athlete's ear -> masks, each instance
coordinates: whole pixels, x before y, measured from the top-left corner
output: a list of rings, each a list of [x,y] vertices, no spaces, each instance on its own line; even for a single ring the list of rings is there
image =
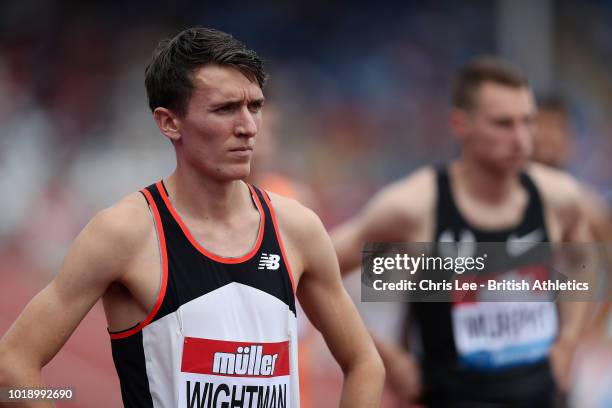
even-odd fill
[[[157,107],[153,112],[153,117],[158,127],[163,134],[173,143],[177,142],[181,138],[180,129],[180,119],[175,113],[170,110],[166,108],[161,107]]]
[[[451,111],[449,119],[449,124],[451,132],[460,142],[464,140],[469,131],[469,114],[466,110],[454,108]]]

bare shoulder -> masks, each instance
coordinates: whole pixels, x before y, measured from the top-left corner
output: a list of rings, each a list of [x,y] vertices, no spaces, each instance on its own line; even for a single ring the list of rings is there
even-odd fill
[[[423,167],[408,175],[403,178],[389,184],[379,191],[370,201],[366,207],[364,214],[366,218],[370,218],[379,222],[388,219],[397,227],[404,225],[412,225],[417,223],[426,217],[432,210],[436,198],[435,181],[435,170],[431,167]]]
[[[568,173],[548,166],[537,163],[530,163],[527,169],[527,173],[532,177],[546,204],[557,209],[577,208],[580,206],[581,188],[580,183],[572,176]]]
[[[391,205],[394,204],[411,210],[416,213],[429,209],[432,205],[435,199],[435,171],[433,167],[427,166],[421,168],[410,174],[388,185],[379,192],[379,199]]]
[[[152,221],[146,200],[140,193],[132,193],[111,206],[101,211],[94,216],[90,223],[92,229],[103,238],[114,241],[116,240],[120,244],[128,244],[137,241],[153,231],[151,230]]]
[[[589,224],[593,238],[597,241],[612,241],[612,211],[600,193],[590,185],[586,184],[581,184],[581,205],[585,218]]]
[[[586,210],[602,220],[608,219],[612,218],[612,214],[603,196],[594,188],[590,185],[586,184],[581,185],[581,194],[584,200],[583,204]]]
[[[333,254],[332,244],[325,228],[319,217],[310,209],[293,199],[269,192],[272,206],[276,215],[279,230],[293,274],[295,282],[301,282],[302,273],[311,267],[313,260],[327,252]]]
[[[140,193],[133,193],[122,199],[112,206],[101,211],[94,216],[77,237],[70,250],[67,257],[71,264],[83,265],[82,264],[92,265],[91,270],[103,270],[118,277],[124,268],[142,248],[154,231],[152,227],[152,220],[145,200]]]
[[[543,203],[550,215],[549,222],[550,226],[559,225],[560,237],[561,241],[582,241],[590,239],[587,232],[585,220],[585,214],[582,202],[581,186],[579,182],[567,173],[541,164],[531,164],[527,169],[528,174],[532,177],[541,195]]]
[[[586,183],[582,183],[566,172],[539,164],[532,164],[528,171],[532,176],[536,184],[543,195],[545,200],[555,207],[560,208],[577,208],[581,209],[585,216],[594,227],[599,228],[610,224],[612,217],[610,210],[602,196],[592,187]]]
[[[323,225],[320,219],[314,211],[298,202],[297,200],[270,192],[268,193],[279,224],[289,237],[295,241],[300,241],[318,230],[324,229]]]

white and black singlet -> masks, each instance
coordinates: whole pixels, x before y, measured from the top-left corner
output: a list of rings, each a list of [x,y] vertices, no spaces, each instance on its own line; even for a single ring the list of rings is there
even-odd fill
[[[162,265],[160,290],[155,306],[146,319],[131,329],[110,333],[113,358],[120,381],[124,407],[205,408],[232,407],[255,408],[299,407],[296,312],[293,279],[286,258],[273,208],[267,193],[249,184],[252,201],[260,213],[260,224],[257,241],[249,253],[239,258],[224,258],[208,252],[192,236],[171,203],[163,183],[159,182],[142,190],[153,216],[159,243]]]

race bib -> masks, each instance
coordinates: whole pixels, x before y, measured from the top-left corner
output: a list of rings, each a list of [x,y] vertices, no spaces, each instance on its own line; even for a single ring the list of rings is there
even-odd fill
[[[179,408],[228,408],[232,407],[257,408],[261,407],[272,408],[290,408],[290,391],[289,342],[265,343],[235,342],[186,337],[184,341],[181,370],[181,378],[179,392]]]
[[[558,327],[557,309],[554,303],[550,301],[528,302],[479,302],[478,299],[487,299],[490,295],[484,290],[480,290],[475,293],[453,303],[452,310],[453,334],[459,362],[464,367],[485,370],[492,370],[536,363],[546,358],[550,348],[557,335]],[[515,274],[514,278],[542,278],[544,274],[543,268],[526,268],[501,275],[506,278]]]

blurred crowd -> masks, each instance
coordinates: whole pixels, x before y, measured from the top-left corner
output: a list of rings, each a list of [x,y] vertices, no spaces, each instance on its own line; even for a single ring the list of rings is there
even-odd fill
[[[330,226],[352,214],[377,187],[429,161],[440,162],[453,155],[455,149],[446,127],[450,82],[454,69],[473,55],[495,52],[495,2],[473,1],[468,6],[455,2],[392,2],[382,7],[366,2],[351,2],[350,6],[314,1],[289,6],[277,1],[246,8],[238,1],[221,4],[188,3],[157,8],[149,2],[105,2],[99,6],[49,0],[41,2],[11,2],[2,6],[0,56],[0,168],[4,198],[0,221],[0,243],[29,242],[55,265],[74,235],[95,211],[172,170],[174,158],[147,111],[142,72],[157,41],[190,24],[210,25],[233,33],[264,56],[271,75],[267,93],[279,119],[275,131],[282,153],[262,164],[302,180],[318,194],[324,221]],[[612,109],[612,75],[608,68],[612,59],[612,1],[560,2],[555,6],[557,93],[568,102],[575,147],[570,164],[572,171],[609,197],[612,178],[608,158],[612,152],[612,125],[608,114]],[[52,218],[54,226],[47,223],[43,232],[38,226]]]
[[[446,127],[453,70],[474,55],[496,53],[496,2],[483,0],[422,2],[400,1],[383,4],[360,0],[348,3],[313,0],[299,3],[274,1],[249,5],[235,0],[220,2],[107,1],[98,3],[52,0],[3,2],[0,6],[0,186],[3,195],[0,216],[0,271],[17,262],[23,269],[48,276],[56,271],[70,242],[93,214],[121,197],[169,174],[175,164],[172,150],[155,126],[147,107],[143,71],[157,42],[190,25],[212,26],[234,34],[265,58],[271,76],[266,93],[274,126],[268,126],[278,145],[275,155],[259,159],[258,168],[285,174],[306,185],[316,195],[317,210],[328,227],[351,216],[379,187],[426,163],[441,162],[454,155],[456,148]],[[567,167],[612,203],[612,69],[612,0],[560,1],[554,1],[555,97],[565,101],[573,140]]]

